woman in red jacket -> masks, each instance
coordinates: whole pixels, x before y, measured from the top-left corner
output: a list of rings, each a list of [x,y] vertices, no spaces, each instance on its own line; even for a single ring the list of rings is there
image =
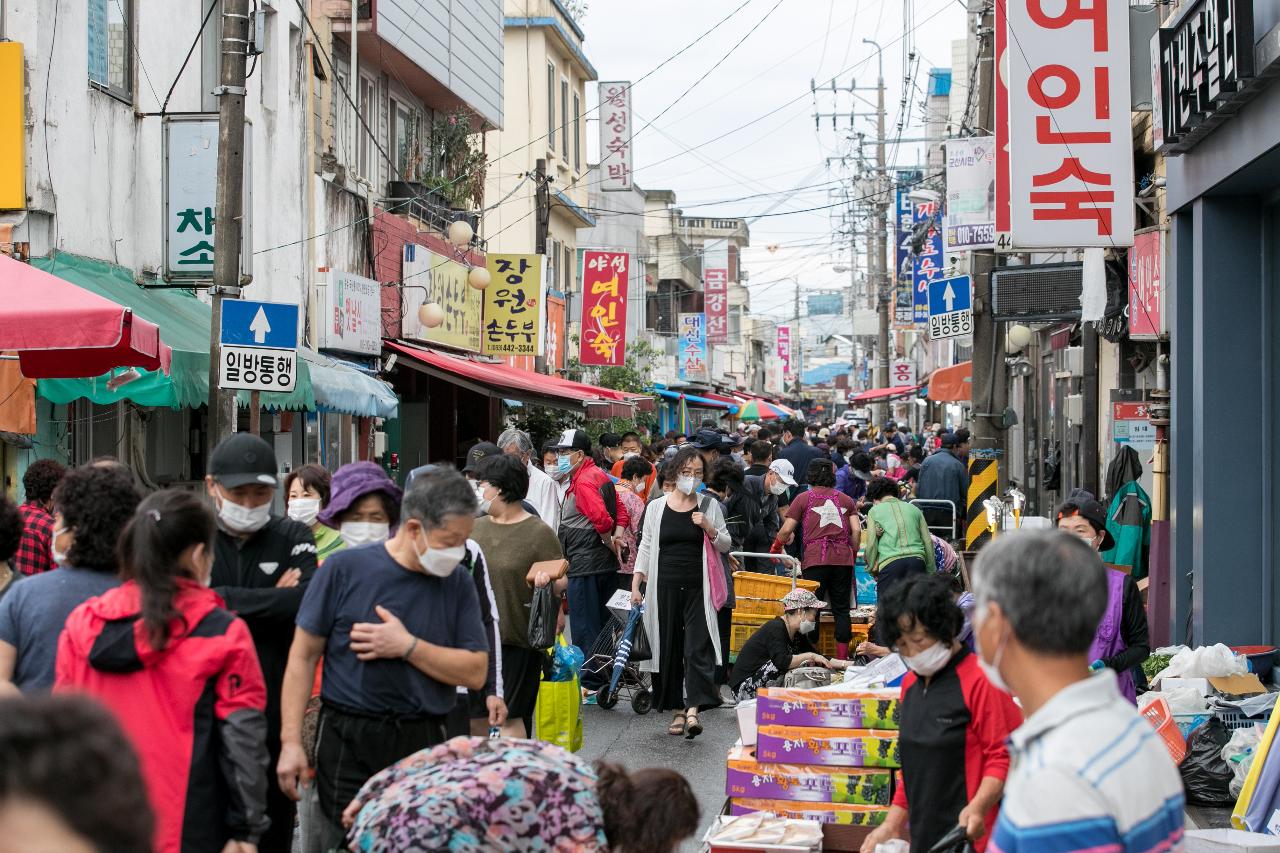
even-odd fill
[[[144,500],[120,537],[123,585],[79,606],[69,617],[58,647],[55,690],[89,693],[113,711],[139,754],[151,804],[158,818],[153,849],[159,853],[252,853],[265,826],[266,768],[265,684],[246,623],[225,609],[221,597],[207,587],[213,563],[214,517],[199,499],[188,493],[168,489]]]

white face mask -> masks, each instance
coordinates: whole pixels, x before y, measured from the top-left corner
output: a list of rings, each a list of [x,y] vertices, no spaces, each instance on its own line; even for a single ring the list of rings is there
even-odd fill
[[[558,464],[546,464],[544,467],[544,471],[556,481],[560,482],[567,478],[570,472],[568,471],[561,471]]]
[[[354,547],[366,544],[386,541],[389,536],[389,524],[377,522],[343,522],[340,526],[339,533],[345,544],[349,547]]]
[[[701,482],[700,478],[689,476],[678,476],[676,487],[679,491],[686,495],[690,495],[694,493]]]
[[[812,620],[801,620],[798,631],[803,634],[808,634],[813,632],[816,628],[816,623]]]
[[[451,548],[435,549],[429,547],[424,551],[417,554],[421,566],[427,573],[437,577],[448,577],[462,561],[466,555],[466,549],[464,545],[459,545]],[[414,547],[416,552],[417,548],[415,543]]]
[[[771,493],[776,496],[780,496],[788,490],[788,486],[780,480],[769,488]]]
[[[66,565],[68,561],[68,551],[58,551],[56,544],[58,538],[69,530],[67,528],[56,529],[50,539],[50,555],[55,566],[61,567]]]
[[[251,508],[235,503],[224,497],[219,499],[218,514],[222,523],[228,530],[239,533],[250,533],[255,532],[265,526],[270,519],[270,503],[266,503],[260,506]]]
[[[991,684],[998,689],[1012,695],[1012,690],[999,672],[999,666],[1004,650],[1005,640],[1003,636],[997,647],[993,661],[989,663],[984,659],[979,638],[981,626],[986,617],[985,612],[981,620],[975,618],[973,622],[975,646],[980,667]]]
[[[907,667],[921,677],[931,677],[942,669],[951,658],[951,649],[940,642],[936,642],[915,656],[904,656],[903,660]]]
[[[288,517],[309,527],[315,524],[322,501],[318,498],[301,498],[293,498],[288,504],[287,513]]]

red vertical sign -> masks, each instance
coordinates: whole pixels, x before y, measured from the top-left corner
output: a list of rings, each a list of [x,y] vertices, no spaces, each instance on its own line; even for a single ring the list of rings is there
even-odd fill
[[[1159,230],[1154,230],[1134,235],[1134,245],[1129,251],[1129,279],[1128,320],[1129,334],[1133,337],[1158,337],[1162,332],[1161,269],[1161,236]]]
[[[625,358],[625,339],[629,272],[629,255],[624,252],[598,251],[585,251],[583,255],[583,290],[580,347],[580,361],[585,365],[608,366],[622,366]]]
[[[563,298],[548,295],[544,301],[544,306],[546,313],[546,323],[545,358],[548,366],[555,371],[561,370],[565,367],[566,315],[566,304]]]
[[[715,240],[707,243],[704,248],[703,267],[704,297],[704,309],[706,317],[706,339],[708,344],[723,343],[728,339],[727,305],[728,295],[729,258],[728,242],[724,240]]]

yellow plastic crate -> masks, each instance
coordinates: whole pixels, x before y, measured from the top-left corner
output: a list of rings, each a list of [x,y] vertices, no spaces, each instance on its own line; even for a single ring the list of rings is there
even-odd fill
[[[780,601],[793,587],[791,578],[752,572],[736,572],[733,574],[735,595],[744,598]],[[818,582],[796,578],[794,586],[817,592]]]
[[[771,616],[780,616],[783,612],[783,607],[781,601],[773,599],[746,598],[738,594],[735,603],[735,613],[739,613]]]
[[[744,611],[740,608],[733,611],[730,641],[730,654],[736,656],[747,641],[760,627],[776,615],[761,614]],[[819,652],[826,657],[834,657],[838,651],[834,631],[834,619],[828,614],[823,614],[819,620],[817,648]],[[850,645],[850,654],[856,648],[857,644],[868,639],[869,625],[854,623],[852,627],[852,639]]]

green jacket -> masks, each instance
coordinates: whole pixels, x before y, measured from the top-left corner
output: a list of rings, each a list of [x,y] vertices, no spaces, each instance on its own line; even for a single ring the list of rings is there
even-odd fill
[[[1130,567],[1130,575],[1137,582],[1148,575],[1148,556],[1150,547],[1151,505],[1150,499],[1137,481],[1132,480],[1116,492],[1110,504],[1107,519],[1107,528],[1115,541],[1115,547],[1102,553],[1101,558],[1105,563]]]
[[[923,513],[912,504],[890,497],[875,504],[868,514],[863,536],[865,562],[872,574],[879,573],[880,567],[897,559],[908,557],[918,557],[924,560],[928,572],[936,572],[936,561],[930,532]]]
[[[345,543],[340,536],[339,531],[321,524],[313,532],[315,537],[317,552],[317,561],[321,562],[330,555],[346,548]]]

